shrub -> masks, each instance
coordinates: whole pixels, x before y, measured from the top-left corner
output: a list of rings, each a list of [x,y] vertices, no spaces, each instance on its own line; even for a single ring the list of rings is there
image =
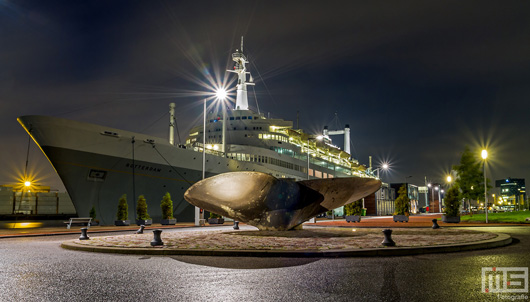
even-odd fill
[[[137,202],[137,207],[136,212],[137,210],[137,218],[140,220],[145,220],[150,219],[150,217],[147,211],[147,204],[144,195],[140,195]]]
[[[459,187],[455,184],[448,189],[445,196],[445,207],[444,211],[447,216],[454,216],[452,217],[460,216],[461,195]]]
[[[362,214],[362,200],[358,200],[344,206],[345,215],[348,216],[354,215],[361,216]]]
[[[89,213],[89,217],[91,217],[94,222],[96,218],[96,213],[95,206],[93,206],[90,211]]]
[[[169,192],[167,192],[164,196],[162,200],[160,205],[162,213],[162,219],[174,219],[173,214],[173,203]]]
[[[221,218],[221,215],[216,214],[212,212],[210,212],[209,218]]]
[[[118,207],[117,216],[117,220],[127,220],[128,218],[128,206],[126,198],[126,194],[123,194],[119,200]]]
[[[410,200],[407,193],[407,189],[406,185],[402,185],[398,191],[398,196],[395,201],[395,215],[409,215]]]

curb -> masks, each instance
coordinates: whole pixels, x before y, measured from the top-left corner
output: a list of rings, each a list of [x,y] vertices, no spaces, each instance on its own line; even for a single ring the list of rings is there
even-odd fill
[[[63,232],[39,233],[30,233],[7,235],[0,235],[0,240],[3,239],[14,238],[35,237],[50,236],[71,235],[80,234],[80,231],[65,231]],[[122,229],[116,229],[98,230],[94,231],[90,229],[89,234],[109,233],[116,232],[134,232],[138,230],[139,226],[135,227],[129,227]],[[150,226],[145,228],[144,230],[163,229],[176,229],[193,228],[197,226],[191,225],[185,225],[183,226]],[[224,225],[206,225],[205,227],[218,227]],[[233,225],[225,225],[230,227]]]
[[[500,233],[494,233],[498,236],[492,239],[468,243],[464,243],[452,245],[445,245],[414,247],[391,247],[363,249],[335,250],[322,251],[312,250],[200,250],[178,249],[164,249],[163,247],[141,248],[131,248],[105,247],[81,245],[73,242],[74,240],[61,243],[61,247],[66,249],[79,251],[122,254],[147,255],[172,256],[173,255],[209,256],[253,257],[279,257],[302,258],[329,258],[350,257],[407,256],[412,255],[455,252],[468,251],[493,248],[505,246],[512,243],[512,237],[506,234]]]

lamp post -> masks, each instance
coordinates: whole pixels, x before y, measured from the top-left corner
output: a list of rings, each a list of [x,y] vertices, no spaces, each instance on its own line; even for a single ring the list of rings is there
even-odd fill
[[[431,189],[431,195],[432,199],[431,197],[432,203],[432,210],[434,213],[434,189]],[[433,187],[432,186],[431,183],[428,183],[427,186],[429,188]],[[429,211],[431,209],[431,205],[427,202],[427,206],[429,207]],[[426,190],[429,191],[429,189]]]
[[[373,176],[376,172],[376,176],[380,181],[380,170],[385,170],[386,172],[389,168],[389,164],[387,163],[383,163],[380,167],[373,169],[372,168],[372,158],[370,155],[369,160],[369,173]],[[375,194],[375,198],[376,210],[379,214],[380,205],[379,203],[382,198],[381,199],[383,187],[381,187]],[[363,197],[363,209],[365,206],[364,201],[365,201]]]
[[[488,154],[487,150],[483,149],[481,155],[484,161],[483,160],[483,165],[484,183],[484,194],[486,210],[486,223],[488,223],[488,206],[487,191],[486,178],[486,174],[485,167],[486,161]]]
[[[205,157],[206,141],[206,111],[207,99],[205,98],[203,102],[203,136],[202,157],[202,180],[206,179],[205,178],[205,165],[206,161]],[[199,207],[195,207],[194,218],[195,226],[199,226],[200,224],[200,220],[202,219],[203,213],[201,213],[201,209]]]
[[[425,192],[426,209],[426,213],[427,211],[427,207],[429,207],[428,196],[428,188]],[[428,187],[426,176],[425,175],[424,181],[425,179],[425,186]]]
[[[439,206],[439,210],[440,214],[442,212],[441,207],[441,201],[440,188],[441,187],[437,186],[436,185],[435,190],[438,191],[438,196]]]
[[[202,158],[202,180],[206,179],[205,178],[206,158],[205,148],[206,150],[206,120],[207,98],[205,98],[203,102],[203,135]],[[226,120],[224,104],[224,100],[227,94],[225,88],[219,88],[216,92],[216,98],[223,101],[222,107],[223,109],[223,127],[222,144],[222,148],[223,154],[225,151],[225,126]],[[200,222],[199,221],[200,219],[204,219],[204,212],[201,213],[201,209],[195,206],[195,226],[199,226]]]

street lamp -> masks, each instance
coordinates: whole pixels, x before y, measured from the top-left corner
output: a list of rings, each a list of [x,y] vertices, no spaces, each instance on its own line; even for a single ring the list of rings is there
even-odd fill
[[[452,178],[449,174],[449,177],[448,175],[446,179],[449,184],[451,184],[452,180]]]
[[[484,183],[484,194],[486,209],[486,223],[488,223],[488,204],[487,193],[486,176],[485,165],[488,154],[487,150],[483,149],[481,155],[484,161],[483,160],[483,165]]]
[[[381,166],[373,170],[372,173],[377,172],[377,178],[380,178],[380,173],[379,175],[380,170],[385,170],[386,172],[389,168],[389,165],[387,163],[383,163]]]

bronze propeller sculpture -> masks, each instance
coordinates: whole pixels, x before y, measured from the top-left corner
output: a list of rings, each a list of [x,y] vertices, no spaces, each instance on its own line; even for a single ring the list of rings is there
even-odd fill
[[[331,178],[300,181],[289,179],[279,179],[267,174],[259,172],[230,172],[217,175],[198,182],[188,189],[184,194],[184,198],[193,205],[226,217],[252,225],[261,230],[289,230],[317,215],[344,205],[364,197],[377,191],[381,184],[380,180],[368,177]]]

